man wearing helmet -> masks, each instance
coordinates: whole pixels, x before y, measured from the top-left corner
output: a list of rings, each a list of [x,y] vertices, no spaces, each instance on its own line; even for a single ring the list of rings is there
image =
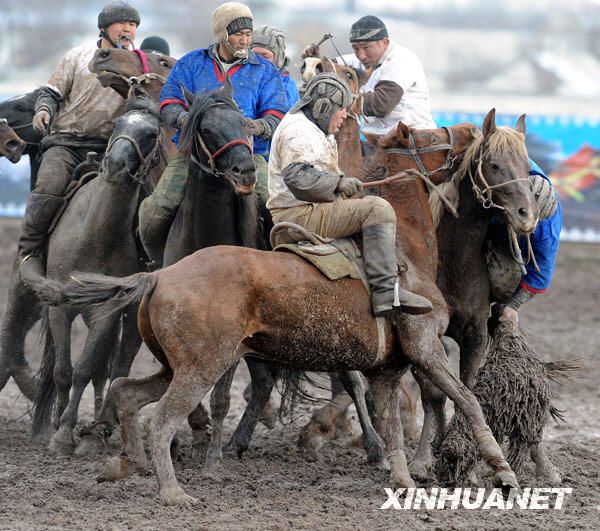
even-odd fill
[[[338,165],[337,145],[334,137],[346,116],[346,108],[352,101],[350,89],[345,81],[332,74],[319,74],[308,83],[303,97],[286,115],[274,135],[269,163],[269,200],[267,204],[275,222],[287,221],[296,223],[324,237],[338,238],[362,233],[365,267],[370,285],[373,311],[376,316],[386,315],[393,309],[394,291],[398,281],[396,238],[396,218],[394,210],[386,200],[376,196],[354,197],[362,186],[361,181],[343,174]],[[425,298],[398,287],[401,308],[408,313],[421,314],[431,310],[431,303]]]
[[[401,121],[410,127],[426,129],[436,127],[431,115],[428,87],[422,65],[414,52],[390,40],[386,26],[377,16],[364,16],[351,26],[350,39],[354,54],[344,55],[343,59],[349,66],[359,69],[372,68],[372,72],[367,82],[360,89],[363,99],[363,113],[368,120],[361,129],[365,132],[375,134],[385,134]],[[303,57],[318,55],[319,49],[314,43],[303,51]]]
[[[103,87],[87,67],[97,48],[127,47],[131,46],[140,22],[140,16],[137,10],[127,3],[119,1],[105,5],[98,17],[99,39],[97,43],[82,45],[72,49],[64,55],[45,86],[40,91],[35,107],[33,125],[44,137],[41,143],[43,154],[35,187],[28,198],[19,244],[19,253],[23,260],[20,272],[26,281],[28,270],[39,272],[43,270],[43,261],[40,255],[54,217],[66,201],[64,195],[75,167],[86,159],[88,151],[104,152],[113,128],[113,120],[124,111],[125,101],[112,89]]]
[[[215,89],[222,85],[226,76],[230,78],[233,89],[233,97],[246,119],[246,132],[255,138],[254,156],[257,170],[256,181],[256,190],[266,201],[266,167],[263,150],[264,143],[270,140],[281,119],[289,107],[279,72],[275,68],[272,63],[259,56],[249,49],[253,32],[253,18],[248,6],[235,2],[227,2],[217,8],[212,15],[212,28],[217,42],[207,48],[194,50],[178,60],[171,72],[161,92],[161,119],[170,126],[179,129],[185,121],[189,109],[181,86],[194,94]],[[141,203],[139,214],[140,224],[140,236],[150,260],[149,268],[160,267],[165,244],[171,223],[184,196],[188,173],[189,155],[180,154],[170,162],[153,193]],[[177,142],[179,133],[173,139]]]

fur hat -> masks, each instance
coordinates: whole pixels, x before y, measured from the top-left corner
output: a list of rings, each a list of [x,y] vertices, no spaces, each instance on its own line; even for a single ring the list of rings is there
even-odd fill
[[[285,65],[286,60],[285,53],[286,48],[285,37],[283,32],[271,26],[266,25],[258,28],[253,32],[251,48],[258,46],[270,50],[275,56],[274,64],[277,70],[281,70]]]
[[[250,8],[243,4],[236,2],[226,2],[213,11],[211,26],[212,24],[212,30],[218,42],[226,42],[230,34],[246,29],[252,30],[252,25],[253,17]]]

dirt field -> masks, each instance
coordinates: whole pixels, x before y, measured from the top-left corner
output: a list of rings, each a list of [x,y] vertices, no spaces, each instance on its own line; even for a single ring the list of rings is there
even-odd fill
[[[554,403],[565,412],[567,423],[549,425],[544,436],[549,454],[562,473],[565,486],[572,487],[573,493],[567,496],[562,510],[453,510],[383,511],[378,508],[386,501],[387,473],[366,465],[364,453],[339,440],[327,447],[317,459],[308,459],[295,447],[299,427],[278,425],[271,431],[259,425],[251,449],[242,461],[228,455],[219,469],[207,476],[201,472],[201,463],[191,459],[189,430],[182,428],[182,452],[175,466],[178,478],[188,492],[201,500],[201,505],[189,510],[165,508],[158,504],[156,479],[150,475],[134,477],[116,484],[97,484],[95,478],[104,457],[118,453],[118,436],[114,436],[103,457],[96,459],[51,456],[42,446],[29,441],[29,406],[12,380],[0,393],[0,529],[284,529],[288,528],[367,529],[402,528],[411,529],[600,529],[600,281],[597,246],[563,244],[554,284],[549,294],[537,297],[520,312],[522,325],[542,359],[584,358],[586,367],[575,383],[566,385]],[[3,308],[6,302],[7,282],[19,225],[18,220],[0,220],[0,295]],[[245,366],[239,369],[234,384],[233,406],[225,424],[231,432],[243,409],[242,391],[247,381]],[[148,374],[157,366],[145,349],[135,361],[134,375]],[[92,419],[92,393],[87,389],[79,419],[84,423]],[[536,483],[529,463],[520,478],[522,487],[545,487]],[[76,328],[76,345],[82,345],[83,325]],[[30,361],[36,365],[32,336]],[[150,405],[143,414],[152,413]]]

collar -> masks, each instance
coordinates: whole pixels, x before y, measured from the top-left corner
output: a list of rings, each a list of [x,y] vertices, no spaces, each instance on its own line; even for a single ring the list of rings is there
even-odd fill
[[[222,62],[220,58],[216,49],[218,43],[214,43],[208,46],[207,51],[208,55],[215,61]],[[251,50],[250,50],[247,58],[240,61],[238,64],[244,64],[248,63],[253,64],[261,64],[259,60],[257,55]]]
[[[379,68],[388,58],[392,52],[395,46],[394,42],[390,40],[387,48],[384,54],[383,55],[375,68]]]

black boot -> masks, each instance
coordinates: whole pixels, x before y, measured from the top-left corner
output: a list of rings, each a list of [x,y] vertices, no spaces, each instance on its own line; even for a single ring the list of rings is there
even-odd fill
[[[30,284],[41,275],[45,274],[45,264],[43,256],[43,248],[50,229],[57,213],[65,202],[66,198],[32,192],[29,196],[22,225],[18,252],[21,259],[20,275],[23,282]]]
[[[394,223],[383,223],[365,227],[362,232],[363,238],[363,253],[368,280],[371,290],[373,312],[375,316],[384,316],[394,309],[395,290],[401,309],[407,313],[416,315],[427,313],[432,309],[431,303],[425,298],[401,288],[398,284],[398,271],[395,250],[396,228]]]
[[[161,215],[161,213],[155,213],[150,220],[146,223],[143,231],[140,231],[140,236],[144,249],[150,260],[146,265],[150,273],[159,269],[163,266],[163,261],[164,251],[173,219],[172,217]]]

